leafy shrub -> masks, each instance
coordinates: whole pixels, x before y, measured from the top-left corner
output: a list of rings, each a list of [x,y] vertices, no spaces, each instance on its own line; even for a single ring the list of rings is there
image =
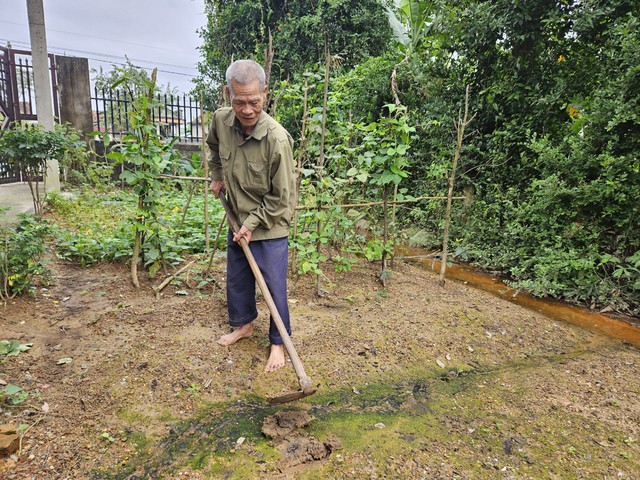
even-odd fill
[[[30,291],[34,286],[35,281],[38,277],[44,285],[50,281],[50,271],[42,261],[46,248],[46,239],[53,232],[50,223],[44,220],[39,220],[31,215],[20,215],[18,223],[14,226],[7,226],[0,228],[0,300],[4,301],[17,295]]]
[[[54,158],[59,160],[64,164],[67,158],[86,158],[86,149],[78,134],[68,127],[63,125],[56,125],[54,130],[45,130],[39,125],[17,125],[10,129],[4,130],[0,136],[0,157],[6,159],[8,163],[24,173],[32,193],[34,209],[37,214],[42,213],[42,209],[46,199],[46,192],[40,192],[39,182],[46,170],[47,160]]]

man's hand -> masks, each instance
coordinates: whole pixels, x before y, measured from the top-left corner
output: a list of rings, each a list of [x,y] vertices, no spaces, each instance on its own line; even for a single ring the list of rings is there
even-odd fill
[[[247,244],[249,244],[251,240],[252,232],[249,230],[243,225],[237,233],[234,233],[233,240],[235,242],[240,242],[240,238],[244,238],[246,240]]]
[[[216,198],[220,198],[220,193],[226,189],[226,184],[224,181],[216,180],[212,180],[210,185],[210,189],[214,194]]]

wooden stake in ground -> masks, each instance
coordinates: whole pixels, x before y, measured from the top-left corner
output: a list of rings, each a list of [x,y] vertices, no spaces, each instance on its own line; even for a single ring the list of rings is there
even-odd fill
[[[383,287],[386,287],[386,280],[387,272],[386,274],[387,260],[387,252],[386,248],[388,241],[388,185],[384,185],[383,188],[383,242],[382,261],[380,279]]]
[[[209,176],[208,161],[206,153],[205,131],[205,127],[203,104],[203,97],[201,91],[199,96],[200,106],[200,111],[202,131],[202,158],[201,162],[204,169],[204,177],[208,180]],[[209,181],[205,179],[204,184],[204,214],[205,236],[205,247],[207,251],[210,247],[209,230],[209,220],[208,203]]]
[[[192,199],[195,186],[192,182],[189,185],[189,192],[188,197],[183,207],[181,218],[178,227],[174,236],[174,242],[177,242],[180,232],[183,227],[190,204]],[[205,222],[206,225],[206,219]]]
[[[467,84],[465,96],[464,116],[459,111],[458,121],[454,123],[457,134],[457,142],[455,150],[451,173],[449,180],[449,187],[446,210],[445,217],[445,222],[443,240],[443,244],[439,285],[444,287],[445,281],[445,275],[448,251],[448,241],[454,185],[457,166],[460,156],[464,135],[465,128],[474,118],[468,119],[468,109],[469,87]]]
[[[324,165],[325,153],[326,124],[327,116],[328,90],[329,86],[331,62],[331,58],[328,46],[328,41],[326,31],[325,33],[325,71],[324,84],[323,105],[321,127],[321,142],[319,156],[317,166],[318,182],[317,182],[319,192],[322,187],[322,181]],[[316,274],[316,285],[317,295],[320,296],[322,291],[320,285],[320,274]],[[319,214],[316,226],[317,239],[320,238],[322,224],[321,226],[320,214]],[[320,257],[321,243],[317,242],[317,253],[319,259]],[[318,201],[318,210],[320,213],[321,206]]]
[[[142,229],[136,225],[135,231],[134,245],[131,262],[131,276],[133,285],[137,288],[140,288],[140,285],[137,272],[138,262],[142,244]],[[146,123],[149,125],[151,117],[151,108],[157,76],[157,67],[152,71],[151,78],[151,82],[148,90],[147,105],[144,113],[146,117]],[[143,151],[149,149],[149,133],[143,132],[142,136],[141,147]],[[143,197],[139,193],[138,200],[138,212],[142,212],[144,206]],[[144,218],[138,214],[138,221],[143,222]]]
[[[212,264],[217,248],[220,236],[224,226],[226,218],[226,212],[221,220],[212,250],[211,251],[207,268],[205,272],[205,277],[209,277],[210,272]]]
[[[304,94],[303,99],[303,104],[302,123],[300,137],[300,141],[298,153],[297,164],[296,193],[296,198],[295,205],[297,206],[299,199],[302,176],[302,160],[304,156],[306,147],[306,126],[308,102],[308,77],[305,77],[303,90]],[[293,221],[293,238],[297,238],[298,226],[298,210],[294,208]],[[296,259],[296,250],[293,248],[291,264],[291,272],[295,271]]]

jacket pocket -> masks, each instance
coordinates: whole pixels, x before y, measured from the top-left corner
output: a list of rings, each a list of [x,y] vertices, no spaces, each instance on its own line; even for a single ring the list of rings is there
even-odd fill
[[[266,193],[268,190],[268,178],[269,178],[267,165],[262,162],[253,162],[249,161],[247,164],[247,175],[248,185],[251,189],[260,193]]]

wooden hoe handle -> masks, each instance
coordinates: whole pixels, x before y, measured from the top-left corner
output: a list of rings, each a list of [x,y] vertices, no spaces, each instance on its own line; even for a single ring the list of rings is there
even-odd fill
[[[289,335],[285,328],[283,321],[279,313],[261,272],[246,240],[242,236],[239,242],[245,254],[255,278],[266,301],[272,317],[281,336],[288,354],[291,360],[296,374],[303,392],[310,391],[312,382],[311,379],[306,373]],[[237,233],[240,229],[239,221],[235,213],[231,207],[223,191],[219,198],[225,210],[230,225],[233,232]]]

